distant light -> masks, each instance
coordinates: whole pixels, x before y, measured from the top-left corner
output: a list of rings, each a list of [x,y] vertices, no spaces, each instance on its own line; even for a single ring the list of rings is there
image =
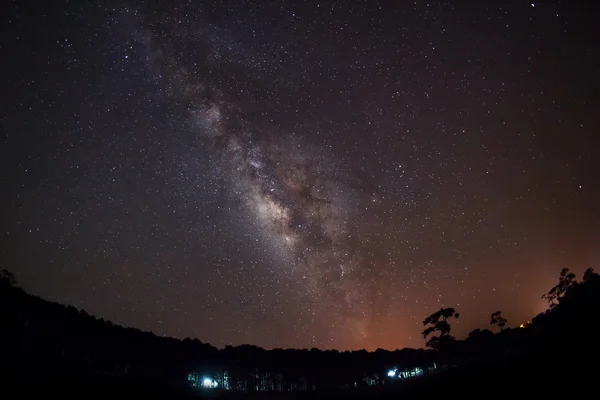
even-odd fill
[[[526,323],[519,324],[521,325],[518,327],[522,328],[525,328],[531,324],[531,321],[527,321]]]
[[[530,4],[532,5],[530,6],[535,7],[535,4],[533,3]]]
[[[394,377],[396,374],[396,370],[389,370],[387,374],[389,378],[390,377]]]
[[[213,387],[212,386],[212,380],[208,378],[205,378],[203,381],[203,386],[207,388]]]

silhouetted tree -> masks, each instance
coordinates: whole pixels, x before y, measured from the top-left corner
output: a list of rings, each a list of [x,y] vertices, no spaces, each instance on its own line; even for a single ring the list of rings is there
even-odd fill
[[[596,275],[593,269],[594,268],[588,268],[584,273],[583,278],[583,282],[586,283],[590,281],[594,275]]]
[[[507,319],[503,317],[502,312],[503,311],[497,311],[491,314],[490,326],[491,325],[495,325],[499,327],[500,331],[503,331],[504,327],[507,323]]]
[[[0,286],[16,286],[17,282],[15,275],[9,271],[5,269],[1,269],[3,270],[0,270]]]
[[[546,299],[549,303],[551,308],[555,307],[563,296],[573,287],[576,282],[574,273],[570,272],[568,268],[562,268],[559,279],[559,283],[551,289],[546,294],[542,295],[542,299]]]
[[[449,336],[451,327],[448,321],[449,318],[459,318],[459,314],[452,308],[441,308],[440,310],[427,317],[423,322],[423,326],[432,325],[425,329],[422,333],[425,340],[431,333],[439,332],[439,337],[432,337],[425,345],[431,348],[438,349]]]

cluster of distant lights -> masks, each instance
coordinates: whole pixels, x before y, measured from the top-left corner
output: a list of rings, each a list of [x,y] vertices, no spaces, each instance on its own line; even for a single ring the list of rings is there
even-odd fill
[[[218,386],[217,382],[209,378],[204,378],[202,382],[202,387],[207,388],[215,388]]]
[[[202,381],[202,383],[201,387],[207,389],[217,388],[218,384],[217,382],[212,379],[208,377],[204,377]],[[398,375],[398,370],[396,369],[392,369],[387,372],[387,376],[390,378],[400,377],[400,375]],[[423,372],[420,368],[416,368],[415,371],[418,374]]]
[[[420,376],[424,373],[423,369],[418,367],[414,367],[416,368],[408,369],[404,370],[399,373],[398,368],[391,369],[387,372],[387,376],[390,378],[408,378]],[[436,369],[437,365],[434,363],[432,368]]]

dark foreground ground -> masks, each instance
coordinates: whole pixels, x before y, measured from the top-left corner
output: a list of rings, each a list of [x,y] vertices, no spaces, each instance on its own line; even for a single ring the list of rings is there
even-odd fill
[[[551,299],[553,305],[547,312],[537,315],[526,328],[507,329],[497,334],[475,335],[462,341],[447,341],[439,351],[427,353],[421,362],[439,361],[439,365],[459,365],[463,367],[441,368],[434,374],[407,381],[397,380],[378,387],[297,393],[262,393],[246,394],[189,388],[184,381],[187,371],[199,363],[218,362],[228,365],[242,365],[246,372],[276,359],[275,365],[286,367],[298,365],[305,376],[317,376],[316,382],[324,383],[335,375],[361,376],[360,371],[385,371],[385,363],[415,361],[417,351],[368,353],[352,352],[328,363],[332,371],[322,368],[310,370],[332,355],[324,352],[273,351],[243,346],[220,350],[197,341],[160,338],[149,333],[117,326],[78,310],[32,296],[0,279],[0,331],[0,399],[129,399],[264,398],[268,399],[341,398],[371,399],[376,398],[428,399],[447,400],[458,398],[508,398],[561,399],[598,398],[600,347],[596,322],[600,316],[600,275],[588,269],[582,282],[574,282],[564,269],[558,283],[549,293],[560,293],[561,297]],[[106,359],[114,374],[119,361],[131,363],[135,372],[176,379],[177,385],[159,379],[140,381],[83,375],[108,369],[88,368]]]
[[[564,348],[533,355],[527,359],[514,360],[504,365],[491,365],[449,370],[432,375],[380,387],[321,392],[287,393],[263,393],[247,394],[220,392],[216,390],[205,391],[182,387],[177,389],[161,387],[158,382],[121,382],[105,379],[85,380],[80,378],[71,380],[64,378],[44,383],[36,383],[34,377],[28,382],[11,381],[3,383],[1,397],[5,399],[53,397],[57,399],[74,398],[122,398],[149,399],[239,398],[262,399],[347,398],[365,399],[376,398],[432,398],[436,397],[457,398],[519,398],[532,397],[537,399],[570,398],[568,399],[589,398],[596,393],[600,369],[596,366],[598,354],[582,351],[576,352],[566,343]]]

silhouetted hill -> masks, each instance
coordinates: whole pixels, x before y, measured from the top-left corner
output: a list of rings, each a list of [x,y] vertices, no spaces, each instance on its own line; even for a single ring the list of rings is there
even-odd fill
[[[121,327],[68,306],[50,302],[29,294],[14,285],[14,277],[4,270],[0,281],[0,338],[2,346],[1,366],[4,392],[16,394],[53,393],[63,396],[87,394],[101,397],[115,394],[169,398],[263,396],[271,398],[316,396],[380,397],[436,395],[457,390],[462,394],[485,394],[495,390],[555,394],[562,390],[582,389],[591,385],[599,348],[595,325],[600,309],[600,276],[589,270],[581,283],[565,279],[549,292],[553,304],[548,311],[537,316],[528,327],[504,330],[496,335],[486,329],[473,331],[466,340],[459,341],[448,338],[438,350],[357,351],[349,352],[283,349],[266,350],[248,345],[219,349],[198,340],[164,338],[136,329]],[[201,389],[204,379],[210,379],[211,389]],[[569,387],[556,387],[554,379]],[[392,377],[386,374],[391,370],[398,374]]]

